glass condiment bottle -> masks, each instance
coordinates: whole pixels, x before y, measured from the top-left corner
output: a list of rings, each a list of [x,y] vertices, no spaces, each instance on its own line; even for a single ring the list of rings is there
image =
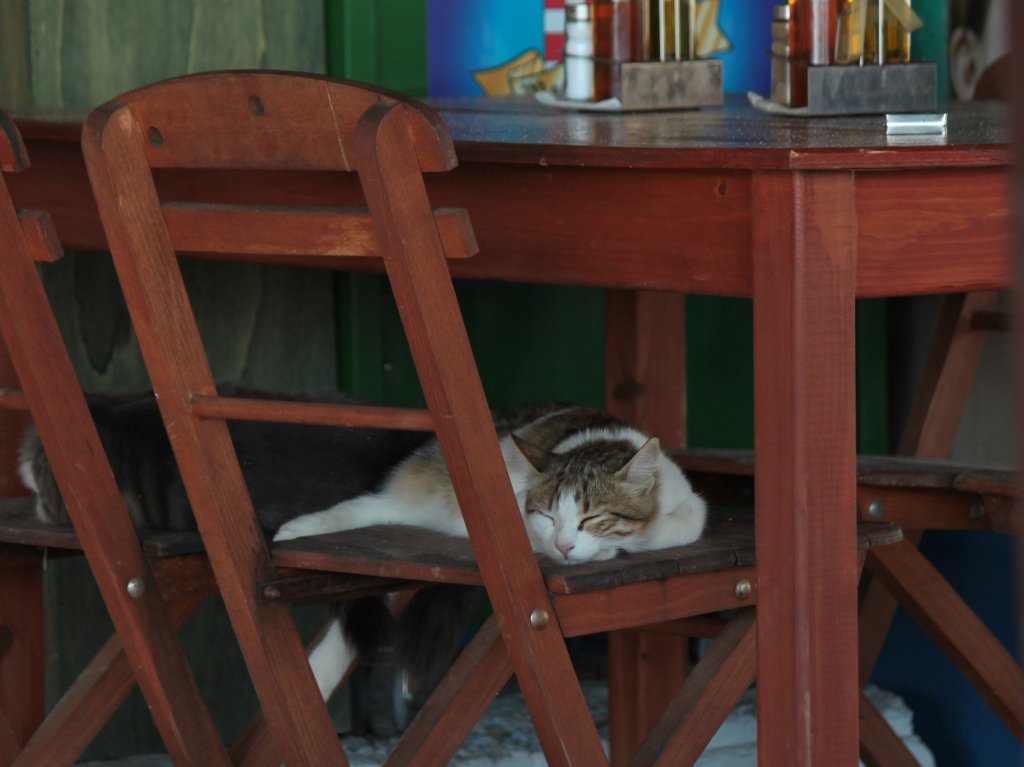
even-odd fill
[[[836,26],[841,0],[790,0],[792,29],[791,48],[794,59],[805,62],[810,65],[826,65],[832,62],[835,48]]]
[[[618,94],[620,90],[621,63],[641,59],[640,53],[636,48],[636,36],[634,32],[636,13],[636,0],[595,0],[593,8],[594,20],[595,86],[595,99],[600,100]]]
[[[919,18],[912,10],[911,0],[899,0],[895,2],[887,2],[883,0],[863,0],[868,3],[864,57],[867,62],[890,64],[897,63],[905,63],[910,62],[911,33],[922,26]],[[878,51],[880,47],[884,55],[879,58]],[[882,22],[878,23],[880,14]]]

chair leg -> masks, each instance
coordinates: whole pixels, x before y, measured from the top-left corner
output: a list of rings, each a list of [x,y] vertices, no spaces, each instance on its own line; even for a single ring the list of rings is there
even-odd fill
[[[385,767],[447,765],[511,675],[513,668],[495,619],[492,615],[485,623],[445,676],[390,755]]]
[[[871,701],[861,692],[860,701],[860,756],[866,767],[920,767],[919,763],[902,740],[894,731]]]
[[[5,714],[7,727],[13,735],[15,744],[25,743],[43,718],[42,599],[42,560],[36,555],[23,557],[4,554],[4,560],[0,565],[0,710]]]
[[[261,710],[251,719],[243,732],[230,747],[230,756],[233,764],[243,767],[277,767],[281,762],[267,721]],[[391,611],[396,616],[406,607],[414,592],[409,591],[391,593]],[[309,658],[331,628],[333,621],[328,621],[306,647],[307,660]],[[356,656],[342,675],[336,686],[328,694],[326,699],[330,700],[341,688],[360,661]]]
[[[259,711],[251,719],[243,732],[230,747],[230,754],[232,763],[241,767],[277,767],[281,761],[273,736],[263,712]],[[309,658],[330,630],[335,622],[331,619],[320,630],[306,648],[307,659]],[[336,687],[325,698],[329,701],[349,677],[359,661],[358,657],[353,659],[342,675]]]
[[[73,764],[136,684],[121,644],[116,634],[111,636],[67,691],[21,752],[14,764],[20,767],[35,765],[54,767]]]
[[[53,708],[13,763],[14,767],[59,767],[63,765],[72,765],[114,713],[131,690],[135,687],[136,681],[119,637],[115,633],[104,645]],[[167,618],[176,629],[181,627],[210,593],[204,591],[168,603]]]
[[[859,665],[861,686],[866,685],[875,667],[899,605],[897,600],[881,581],[869,572],[862,572],[862,593],[859,622]],[[904,540],[915,547],[919,545],[922,532],[918,530],[903,530]]]
[[[6,766],[11,764],[17,755],[20,749],[20,745],[6,717],[0,711],[0,765]]]
[[[890,589],[900,603],[975,687],[983,698],[1018,739],[1024,737],[1024,671],[942,576],[912,544],[903,542],[870,550],[867,569]]]
[[[738,700],[754,681],[756,674],[756,649],[755,608],[748,608],[738,612],[723,629],[709,651],[693,669],[682,689],[671,702],[629,763],[629,767],[691,765],[697,760]]]

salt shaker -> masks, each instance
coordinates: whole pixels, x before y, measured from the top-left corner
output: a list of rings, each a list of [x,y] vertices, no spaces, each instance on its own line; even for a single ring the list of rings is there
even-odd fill
[[[572,2],[565,5],[566,32],[565,55],[565,98],[572,100],[594,100],[594,69],[593,22],[590,5],[586,2]]]

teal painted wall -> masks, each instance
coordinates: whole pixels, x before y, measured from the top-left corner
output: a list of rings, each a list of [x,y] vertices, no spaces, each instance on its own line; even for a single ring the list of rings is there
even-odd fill
[[[168,77],[217,68],[263,68],[325,72],[323,0],[0,0],[0,104],[15,110],[28,107],[82,111],[136,86]],[[303,270],[193,262],[182,265],[216,375],[274,388],[332,387],[336,383],[335,299],[331,275]],[[149,385],[107,253],[69,253],[64,260],[40,268],[82,386],[91,391],[142,387]],[[46,705],[52,705],[113,630],[84,559],[64,558],[47,562],[45,578]],[[225,741],[235,737],[258,706],[222,606],[211,599],[182,630],[182,641],[201,688]],[[92,759],[164,751],[142,696],[134,692],[85,754]],[[322,622],[322,610],[304,612],[301,622],[307,635]]]

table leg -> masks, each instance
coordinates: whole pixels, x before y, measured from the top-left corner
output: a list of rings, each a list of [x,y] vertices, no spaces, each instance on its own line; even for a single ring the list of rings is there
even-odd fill
[[[606,400],[609,411],[660,439],[665,446],[684,446],[686,439],[685,297],[679,294],[646,291],[612,290],[606,291]],[[611,764],[625,764],[685,681],[688,667],[687,639],[678,636],[634,631],[612,633],[609,637],[609,701]]]
[[[853,173],[847,172],[760,172],[753,179],[756,520],[757,564],[760,593],[757,611],[759,764],[785,767],[853,766],[858,759],[857,562],[855,519],[855,466],[854,317],[856,226]]]

